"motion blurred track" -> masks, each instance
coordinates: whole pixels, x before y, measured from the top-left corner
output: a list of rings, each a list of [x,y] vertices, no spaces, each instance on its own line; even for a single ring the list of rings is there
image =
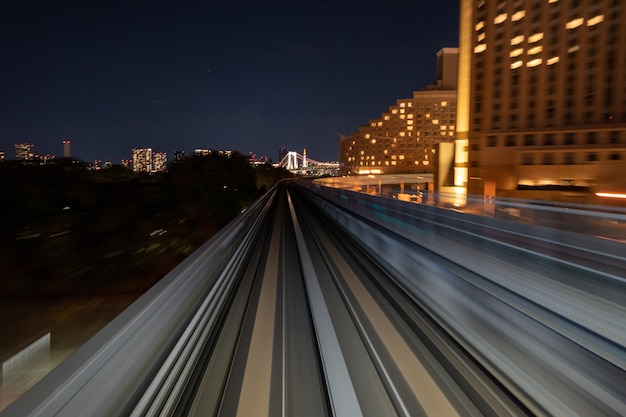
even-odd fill
[[[281,183],[225,231],[203,247],[67,361],[1,415],[6,416],[73,415],[276,416],[626,416],[626,249],[623,243],[489,219],[450,211],[295,183]]]

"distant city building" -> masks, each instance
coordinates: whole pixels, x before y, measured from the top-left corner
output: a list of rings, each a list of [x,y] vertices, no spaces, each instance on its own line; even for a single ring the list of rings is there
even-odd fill
[[[35,155],[34,160],[40,165],[46,165],[51,164],[55,161],[56,155],[47,154],[42,156],[39,155]]]
[[[64,158],[69,158],[71,157],[70,146],[70,141],[68,140],[63,140],[63,152]]]
[[[164,152],[153,152],[151,148],[142,148],[138,149],[133,149],[133,172],[145,172],[152,173],[165,171],[167,166],[167,154]]]
[[[278,161],[279,163],[287,156],[288,152],[287,148],[283,146],[283,147],[280,148],[278,154]]]
[[[111,161],[105,161],[103,165],[104,170],[105,169],[108,169],[112,167],[112,165]]]
[[[141,148],[132,150],[133,158],[133,172],[153,172],[152,148]]]
[[[27,143],[22,143],[20,144],[15,144],[15,154],[17,160],[26,161],[31,161],[34,159],[34,155],[33,151],[34,145]]]
[[[185,159],[185,152],[180,150],[174,152],[174,161],[181,161]]]
[[[124,168],[131,169],[133,168],[133,163],[132,159],[122,159],[121,162],[121,164]]]
[[[5,159],[5,154],[4,152],[0,152],[0,162],[4,161]]]
[[[443,48],[437,54],[437,81],[421,91],[414,91],[413,97],[400,99],[377,119],[370,120],[369,124],[362,126],[354,134],[340,137],[340,174],[346,175],[363,174],[428,173],[433,173],[439,144],[443,142],[453,143],[456,138],[456,113],[458,48]]]
[[[167,154],[164,152],[154,152],[153,155],[153,172],[163,172],[167,170]]]
[[[626,197],[626,53],[626,2],[622,0],[541,1],[519,0],[483,1],[461,0],[458,113],[454,184],[473,194],[580,202],[605,203],[608,197]]]
[[[195,149],[194,151],[194,155],[197,156],[207,156],[211,154],[212,154],[213,151],[208,149]]]

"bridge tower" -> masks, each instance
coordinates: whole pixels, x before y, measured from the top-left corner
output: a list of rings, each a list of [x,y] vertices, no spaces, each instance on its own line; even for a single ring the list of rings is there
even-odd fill
[[[304,148],[303,157],[303,168],[307,168],[308,166],[307,155],[306,148]]]
[[[298,167],[297,152],[293,151],[289,151],[287,154],[287,158],[286,169],[289,170],[294,170],[298,169]]]

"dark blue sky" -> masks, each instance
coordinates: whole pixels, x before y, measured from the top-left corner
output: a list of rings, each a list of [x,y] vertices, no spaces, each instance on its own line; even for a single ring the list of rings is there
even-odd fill
[[[305,146],[310,157],[320,160],[338,159],[338,134],[351,134],[370,119],[379,117],[397,98],[408,97],[435,79],[435,53],[442,47],[458,45],[458,0],[422,1],[293,1],[237,2],[189,0],[173,1],[13,1],[0,1],[0,149],[12,160],[15,143],[32,142],[36,153],[62,155],[62,139],[71,139],[73,156],[89,161],[100,159],[116,163],[131,156],[131,148],[148,147],[171,154],[177,149],[190,153],[196,148],[229,149],[276,158],[280,146],[301,152]]]

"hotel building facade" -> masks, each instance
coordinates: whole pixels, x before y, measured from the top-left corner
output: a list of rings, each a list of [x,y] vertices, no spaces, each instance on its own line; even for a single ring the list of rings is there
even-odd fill
[[[456,156],[454,164],[454,186],[467,188],[469,194],[604,204],[626,193],[626,24],[626,2],[621,0],[461,0]]]
[[[444,48],[437,53],[437,81],[421,91],[414,91],[413,97],[400,99],[377,119],[370,120],[368,124],[362,126],[353,134],[340,137],[340,175],[422,173],[433,173],[439,143],[444,142],[454,143],[456,123],[456,87],[458,80],[457,64],[458,48]]]

